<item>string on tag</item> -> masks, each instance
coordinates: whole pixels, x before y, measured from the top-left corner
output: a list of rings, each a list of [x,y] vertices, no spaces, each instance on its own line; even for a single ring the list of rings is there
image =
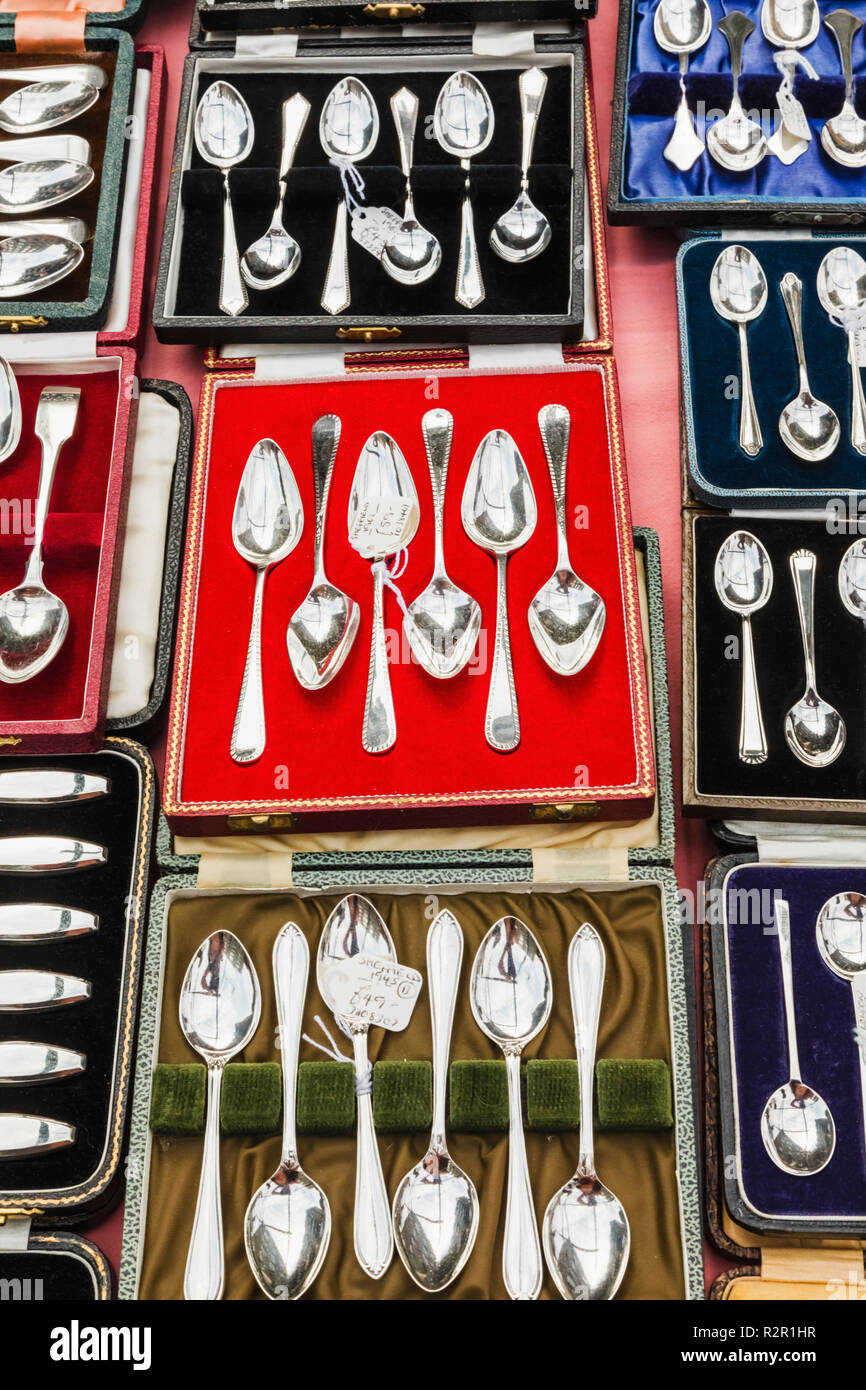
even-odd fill
[[[784,85],[789,91],[793,91],[793,81],[797,67],[801,67],[811,80],[818,80],[818,74],[816,70],[807,58],[800,52],[788,49],[773,54],[774,63],[782,74],[784,78]]]
[[[404,615],[407,616],[408,610],[401,591],[395,581],[401,577],[408,565],[408,549],[404,547],[391,558],[393,567],[389,568],[387,560],[376,560],[371,565],[371,570],[374,574],[380,572],[385,586],[393,592]]]
[[[339,1048],[333,1036],[320,1016],[316,1015],[314,1019],[329,1042],[330,1046],[326,1046],[307,1034],[302,1034],[303,1040],[307,1042],[335,1061],[354,1064],[353,1058],[346,1056]],[[372,1065],[368,1063],[367,1073],[362,1076],[356,1076],[355,1088],[357,1096],[372,1094],[372,1080],[373,1072]],[[352,1039],[352,1033],[339,1016],[334,1015],[336,1025],[348,1038]]]
[[[331,156],[329,161],[339,172],[343,188],[346,205],[350,215],[361,210],[365,193],[365,182],[358,168],[352,161],[340,156]]]

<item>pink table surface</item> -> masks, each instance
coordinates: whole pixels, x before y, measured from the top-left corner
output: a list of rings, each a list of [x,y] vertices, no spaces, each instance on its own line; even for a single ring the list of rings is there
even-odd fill
[[[612,283],[615,351],[623,410],[633,518],[635,523],[653,527],[660,535],[663,573],[677,798],[679,803],[681,680],[680,635],[681,571],[680,486],[676,306],[674,276],[676,241],[670,232],[608,227],[607,240]],[[184,57],[187,52],[193,0],[148,0],[146,20],[138,40],[162,45],[167,53],[168,89],[161,167],[160,202],[165,207]],[[600,0],[600,14],[590,22],[593,70],[603,179],[607,179],[607,169],[617,21],[616,0]],[[168,378],[184,385],[196,410],[203,371],[201,348],[160,345],[150,328],[141,364],[141,376]],[[679,885],[694,892],[715,844],[703,823],[678,816],[676,868]],[[122,1234],[122,1210],[86,1231],[117,1268]],[[726,1263],[706,1248],[705,1267],[708,1280]],[[154,246],[154,276],[159,245]]]

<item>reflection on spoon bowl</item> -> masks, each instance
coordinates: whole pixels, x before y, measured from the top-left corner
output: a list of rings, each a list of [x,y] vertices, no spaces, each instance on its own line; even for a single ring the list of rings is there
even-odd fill
[[[8,683],[20,683],[37,675],[51,662],[64,642],[69,624],[67,608],[61,599],[42,586],[22,585],[0,596],[0,679]]]
[[[831,1113],[821,1096],[800,1080],[793,1079],[777,1089],[767,1101],[761,1120],[761,1134],[767,1153],[779,1167],[796,1176],[810,1176],[822,1170],[829,1163],[835,1148],[835,1127]]]
[[[426,282],[440,266],[442,257],[441,246],[437,238],[423,227],[413,216],[403,221],[399,229],[394,232],[383,250],[381,259],[387,272],[400,283],[411,285]]]
[[[521,192],[513,206],[499,218],[490,233],[491,246],[503,260],[513,263],[520,263],[531,259],[542,253],[551,241],[551,228],[547,217],[535,207],[527,192]]]
[[[843,604],[849,613],[866,623],[866,541],[862,538],[854,541],[845,553],[840,564],[838,579],[839,592]]]
[[[760,126],[745,114],[737,102],[725,117],[709,128],[706,138],[707,146],[713,158],[723,167],[733,172],[743,172],[752,169],[764,159],[768,151],[767,139]]]
[[[27,236],[9,237],[0,240],[0,298],[16,298],[41,292],[76,270],[84,258],[83,246],[76,241],[55,235],[32,234]]]
[[[296,679],[306,690],[322,689],[338,674],[352,647],[360,621],[360,608],[356,602],[326,580],[313,586],[291,619],[287,631],[288,653]]]
[[[5,462],[16,450],[20,441],[22,426],[22,415],[20,395],[16,377],[12,368],[5,358],[0,357],[0,463]]]
[[[93,182],[94,174],[92,167],[69,160],[42,160],[18,163],[0,171],[0,213],[17,215],[35,212],[54,206],[84,191]]]
[[[779,429],[783,442],[798,457],[807,461],[821,462],[831,455],[840,443],[841,429],[838,417],[830,406],[814,397],[810,391],[803,390],[785,407],[780,417]]]
[[[93,83],[74,80],[31,83],[8,96],[0,104],[0,130],[8,133],[23,134],[39,133],[67,123],[87,111],[98,100],[99,92]]]

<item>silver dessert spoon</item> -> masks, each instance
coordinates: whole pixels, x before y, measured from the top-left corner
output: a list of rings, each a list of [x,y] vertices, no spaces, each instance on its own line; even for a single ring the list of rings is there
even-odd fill
[[[789,1063],[789,1080],[768,1097],[761,1118],[761,1135],[767,1154],[779,1169],[794,1176],[811,1176],[821,1171],[831,1159],[835,1148],[836,1136],[832,1114],[823,1098],[802,1080],[797,1038],[789,909],[786,900],[775,897],[775,919],[780,955]]]
[[[12,134],[34,134],[56,128],[82,115],[95,104],[106,81],[105,74],[97,67],[86,67],[87,80],[72,75],[66,78],[56,77],[49,80],[37,80],[32,78],[33,73],[61,73],[65,69],[21,69],[17,78],[20,82],[26,73],[32,76],[27,85],[7,96],[0,104],[0,130]],[[0,79],[7,82],[11,77],[3,72]]]
[[[854,1033],[858,1055],[861,1089],[861,1102],[864,1124],[864,1142],[866,1142],[866,896],[857,892],[846,892],[835,895],[824,904],[817,918],[816,933],[819,951],[826,965],[838,978],[848,981],[851,986],[855,1025]]]
[[[442,251],[438,239],[418,222],[415,212],[411,184],[414,139],[419,105],[418,98],[404,86],[391,98],[390,105],[397,132],[402,172],[405,180],[405,201],[401,226],[389,239],[383,250],[381,259],[384,268],[391,277],[402,284],[411,285],[425,282],[435,273],[441,263]]]
[[[34,431],[43,448],[35,513],[33,543],[21,584],[0,596],[0,682],[18,683],[31,679],[44,670],[60,651],[68,630],[68,611],[63,601],[43,584],[43,540],[56,468],[62,446],[75,432],[81,392],[78,388],[45,388],[40,395]]]
[[[543,1220],[542,1237],[547,1267],[563,1299],[601,1301],[613,1299],[620,1285],[628,1262],[630,1250],[630,1226],[622,1203],[599,1179],[595,1170],[593,1124],[594,1072],[598,1030],[605,975],[605,953],[599,934],[586,922],[577,931],[569,946],[568,970],[580,1088],[580,1152],[575,1174],[550,1201]]]
[[[320,1186],[306,1174],[298,1158],[296,1111],[298,1054],[309,970],[309,950],[305,937],[296,924],[290,921],[283,926],[275,941],[272,958],[283,1084],[283,1132],[280,1165],[253,1195],[246,1212],[244,1230],[246,1253],[254,1275],[266,1296],[273,1300],[293,1300],[301,1297],[316,1279],[328,1250],[331,1228],[331,1215],[328,1200]]]
[[[801,104],[794,95],[794,81],[799,61],[797,51],[812,44],[819,34],[820,16],[817,0],[763,0],[761,11],[761,29],[768,42],[782,51],[776,57],[776,64],[783,73],[783,79],[776,95],[782,120],[767,142],[769,151],[787,165],[794,163],[807,149],[812,139],[811,129]],[[812,68],[811,76],[817,76]]]
[[[821,768],[832,764],[842,753],[846,740],[846,729],[842,717],[834,707],[818,695],[816,687],[814,634],[814,595],[816,564],[815,553],[801,549],[790,556],[789,565],[794,585],[804,651],[806,674],[806,686],[804,694],[786,714],[784,726],[786,742],[796,757],[806,765]]]
[[[476,954],[470,982],[470,1001],[474,1019],[483,1033],[503,1051],[507,1070],[509,1102],[509,1152],[502,1274],[509,1298],[527,1302],[539,1298],[543,1279],[543,1263],[527,1161],[523,1123],[521,1085],[521,1054],[525,1048],[547,1025],[552,1007],[552,988],[549,967],[543,951],[530,929],[516,917],[504,916],[489,929]]]
[[[446,1095],[451,1034],[463,955],[463,933],[455,917],[447,908],[437,914],[427,934],[426,953],[433,1047],[433,1122],[428,1150],[420,1162],[405,1175],[394,1196],[393,1221],[397,1251],[412,1279],[427,1293],[441,1292],[459,1276],[474,1247],[479,1224],[479,1202],[475,1187],[468,1175],[455,1163],[448,1150],[446,1136]]]
[[[714,579],[717,596],[727,609],[740,615],[742,623],[742,674],[741,707],[738,751],[741,762],[753,765],[765,762],[768,755],[767,741],[761,710],[751,617],[766,604],[772,591],[773,571],[769,555],[760,541],[750,532],[739,530],[728,536],[718,551],[714,568]]]
[[[291,170],[298,144],[307,120],[310,104],[300,93],[296,93],[282,105],[282,147],[279,174],[279,196],[267,232],[249,246],[241,261],[241,273],[248,286],[259,291],[273,289],[286,282],[296,271],[301,261],[301,251],[296,239],[287,232],[284,225],[284,210],[288,176]]]
[[[201,1056],[207,1067],[207,1110],[201,1171],[191,1237],[185,1269],[183,1291],[186,1301],[214,1301],[222,1298],[224,1286],[224,1254],[219,1151],[220,1137],[220,1102],[224,1065],[247,1046],[258,1028],[261,1011],[261,992],[255,968],[241,941],[230,931],[217,931],[199,946],[189,965],[181,989],[179,1009],[180,1028],[191,1048]]]
[[[461,211],[461,224],[455,297],[458,303],[469,309],[476,307],[486,296],[478,255],[469,177],[471,160],[485,150],[492,139],[494,128],[494,114],[488,93],[478,79],[468,72],[460,71],[448,78],[439,92],[435,106],[433,126],[436,139],[444,151],[458,159],[466,174]]]
[[[81,243],[52,234],[30,234],[25,236],[0,238],[0,299],[17,298],[42,292],[76,270],[84,258],[84,251]]]
[[[249,300],[241,273],[230,185],[230,172],[248,157],[253,146],[255,133],[252,115],[242,95],[230,84],[224,81],[216,81],[203,93],[196,110],[194,125],[195,144],[201,159],[222,171],[224,188],[223,209],[223,250],[221,262],[219,305],[221,312],[237,317],[248,306]]]
[[[328,157],[341,171],[368,157],[376,145],[379,133],[379,116],[373,97],[363,82],[350,76],[338,82],[326,98],[320,117],[319,133],[321,146]],[[320,305],[330,314],[342,313],[351,303],[348,255],[348,209],[344,195],[337,208],[330,258]]]
[[[712,18],[707,0],[661,0],[654,13],[653,28],[656,43],[664,52],[678,56],[679,62],[681,96],[676,115],[673,132],[663,153],[668,162],[683,172],[688,172],[704,151],[705,145],[697,132],[692,114],[688,104],[685,82],[691,55],[706,45],[712,30]]]
[[[308,594],[290,619],[287,630],[287,644],[289,659],[296,678],[305,689],[314,690],[323,688],[337,675],[352,648],[360,620],[360,609],[357,603],[327,579],[323,560],[325,524],[329,492],[340,439],[341,423],[336,415],[326,415],[315,421],[312,432],[312,449],[316,514],[316,521],[313,582]]]
[[[821,133],[821,142],[826,154],[846,168],[860,168],[866,164],[866,123],[857,114],[854,103],[854,85],[852,59],[853,40],[863,23],[849,11],[840,8],[825,17],[824,24],[833,34],[838,45],[845,84],[845,95],[841,111],[825,123]]]
[[[99,921],[95,914],[78,909],[43,903],[24,902],[0,905],[0,942],[31,945],[60,942],[98,931]]]
[[[537,507],[530,477],[524,461],[512,437],[505,430],[495,429],[487,434],[477,449],[464,489],[461,512],[464,529],[476,545],[494,555],[497,565],[497,593],[496,636],[485,721],[485,738],[495,751],[506,752],[514,750],[520,743],[520,726],[511,655],[507,600],[506,573],[508,556],[526,543],[534,532],[537,520]]]
[[[841,440],[841,426],[835,411],[827,404],[819,400],[811,393],[808,376],[802,325],[802,282],[794,273],[788,272],[783,276],[780,286],[793,336],[799,369],[799,392],[783,409],[779,422],[779,432],[786,447],[797,457],[807,462],[821,462],[834,452]]]
[[[73,160],[57,159],[45,159],[16,163],[0,171],[0,214],[20,216],[44,210],[76,196],[87,188],[94,180],[94,171],[90,166]]]
[[[520,97],[522,132],[521,177],[520,191],[516,201],[509,210],[500,216],[490,233],[490,243],[494,251],[503,259],[511,263],[523,263],[542,253],[550,243],[552,233],[548,218],[535,206],[529,195],[529,172],[539,116],[547,84],[547,77],[539,67],[535,66],[521,73],[518,82]]]
[[[422,430],[430,474],[434,511],[434,571],[427,588],[410,604],[404,619],[404,632],[413,653],[425,672],[439,679],[450,679],[464,669],[476,646],[482,619],[480,606],[470,595],[453,583],[445,568],[443,542],[445,489],[453,431],[453,417],[445,409],[434,409],[423,415]]]
[[[866,408],[858,349],[858,329],[866,320],[866,260],[850,246],[838,246],[829,251],[822,261],[818,273],[817,285],[820,302],[833,323],[839,325],[846,334],[852,386],[851,445],[861,455],[866,454]]]
[[[265,749],[266,735],[261,656],[261,628],[265,584],[268,571],[287,557],[299,542],[303,529],[303,507],[294,475],[281,449],[272,439],[262,439],[255,445],[248,458],[238,491],[233,518],[232,537],[236,551],[256,572],[254,604],[246,660],[231,741],[231,756],[235,762],[248,763],[257,760]]]
[[[534,597],[528,610],[528,622],[537,650],[550,668],[559,675],[573,675],[583,669],[594,655],[604,630],[606,611],[603,599],[573,571],[569,559],[565,504],[570,415],[566,407],[559,405],[545,405],[538,413],[539,426],[552,481],[556,515],[558,548],[555,572]]]
[[[718,28],[725,36],[729,46],[733,79],[733,92],[731,104],[727,114],[707,130],[707,148],[717,163],[731,172],[744,172],[753,168],[764,159],[768,152],[768,142],[760,126],[745,114],[739,95],[739,85],[742,68],[742,54],[745,41],[755,28],[755,24],[740,11],[731,11],[719,21]]]
[[[5,358],[0,357],[0,463],[4,462],[13,455],[19,444],[22,431],[22,414],[20,394],[15,373]]]
[[[846,551],[840,564],[838,575],[838,586],[842,603],[849,613],[866,624],[866,540],[861,538],[854,541]]]
[[[741,375],[739,431],[739,447],[750,457],[757,456],[764,444],[752,390],[749,357],[747,325],[762,314],[767,303],[768,287],[763,268],[755,255],[742,245],[727,246],[717,258],[710,276],[710,291],[712,303],[719,316],[738,327]]]

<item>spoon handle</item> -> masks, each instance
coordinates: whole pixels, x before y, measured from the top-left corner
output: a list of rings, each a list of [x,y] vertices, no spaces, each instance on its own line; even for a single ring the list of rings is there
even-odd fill
[[[390,104],[396,128],[402,173],[406,181],[406,193],[410,192],[410,180],[413,157],[413,149],[419,104],[417,96],[404,86],[391,97]]]
[[[249,302],[248,295],[242,278],[230,189],[229,170],[224,173],[223,225],[224,233],[219,302],[221,311],[232,316],[237,316],[245,310]]]
[[[565,406],[552,404],[540,408],[538,419],[545,455],[548,463],[553,489],[560,556],[560,568],[569,565],[567,542],[565,497],[566,493],[567,463],[570,432],[570,414]]]
[[[35,430],[42,446],[42,454],[31,551],[25,573],[24,584],[40,585],[42,573],[42,546],[57,464],[62,446],[72,435],[75,429],[80,401],[80,390],[75,388],[60,390],[45,389],[40,395]]]
[[[437,408],[426,412],[422,420],[422,431],[430,475],[433,500],[435,549],[434,570],[444,570],[443,539],[445,490],[453,432],[453,416],[446,410]]]
[[[485,723],[485,734],[488,744],[497,751],[508,752],[516,748],[520,741],[520,728],[511,654],[507,602],[506,575],[507,556],[500,554],[497,558],[497,603],[495,644]]]
[[[520,1066],[520,1051],[505,1051],[509,1098],[509,1143],[506,1210],[503,1249],[503,1279],[510,1298],[517,1301],[536,1300],[539,1296],[543,1278],[542,1256],[529,1175],[523,1126]]]
[[[774,906],[774,912],[780,957],[786,1027],[789,1057],[789,1068],[791,1080],[801,1080],[801,1075],[796,1026],[789,905],[785,900],[777,897]]]
[[[234,761],[241,763],[253,762],[260,757],[265,748],[266,732],[261,661],[261,625],[266,568],[257,569],[252,621],[244,672],[231,741],[231,755]]]
[[[579,1075],[580,1093],[580,1149],[577,1175],[595,1176],[594,1154],[593,1121],[594,1071],[598,1029],[605,977],[605,953],[599,934],[590,924],[584,922],[569,943],[568,973]]]
[[[809,392],[809,384],[802,326],[802,281],[792,272],[787,272],[779,284],[791,328],[798,362],[800,385],[800,390]]]
[[[861,370],[858,358],[857,333],[851,329],[848,333],[848,350],[851,372],[852,390],[851,442],[853,448],[862,455],[866,453],[866,400],[864,394]]]
[[[834,35],[839,51],[846,91],[845,100],[853,105],[853,70],[852,57],[853,39],[863,24],[851,12],[843,8],[834,11],[825,17],[824,24]]]
[[[739,429],[739,444],[744,453],[752,457],[756,456],[763,446],[763,439],[754,398],[751,379],[747,329],[746,323],[740,321],[738,328],[741,368],[741,399]]]
[[[283,185],[292,167],[299,142],[307,121],[311,105],[301,93],[296,93],[282,104],[282,145],[279,178],[281,185]],[[284,187],[281,191],[284,197]]]
[[[348,247],[348,214],[345,200],[341,199],[337,207],[331,252],[320,305],[328,312],[335,315],[344,311],[349,305],[351,301],[349,282]]]
[[[727,41],[730,53],[733,82],[734,101],[738,100],[738,90],[742,67],[742,55],[745,42],[755,28],[755,24],[743,12],[735,10],[727,14],[719,21],[718,28],[724,35]]]
[[[855,1020],[855,1033],[857,1042],[860,1074],[862,1108],[864,1128],[864,1137],[866,1137],[866,974],[861,971],[853,976],[851,983]]]
[[[739,757],[742,762],[752,765],[760,764],[766,761],[768,754],[766,734],[762,716],[758,683],[751,615],[744,612],[742,620],[742,681],[739,744]]]
[[[188,1301],[215,1301],[221,1299],[224,1285],[224,1261],[219,1152],[220,1101],[223,1072],[223,1062],[207,1064],[207,1111],[201,1172],[191,1238],[184,1277],[184,1298]]]
[[[315,525],[314,566],[316,577],[323,575],[322,564],[327,502],[341,434],[341,419],[335,415],[323,415],[316,420],[312,429],[312,455],[316,512]]]
[[[800,550],[791,555],[789,559],[789,566],[794,583],[804,654],[807,687],[814,691],[816,687],[814,633],[814,593],[816,562],[815,554],[807,550]]]
[[[354,1248],[360,1265],[371,1278],[378,1279],[384,1274],[392,1259],[394,1246],[391,1214],[374,1127],[371,1096],[368,1092],[357,1096],[357,1154],[354,1221]],[[353,1033],[353,1046],[357,1079],[364,1080],[369,1072],[366,1031]]]
[[[534,66],[522,73],[519,79],[519,86],[522,126],[522,155],[521,160],[522,186],[525,190],[528,185],[528,176],[531,163],[538,121],[547,85],[547,77],[540,67]]]
[[[469,309],[476,307],[485,297],[485,290],[479,260],[474,225],[474,216],[470,193],[468,170],[470,161],[464,160],[463,164],[467,174],[461,212],[460,246],[455,296],[456,302]]]
[[[372,626],[370,660],[362,736],[362,746],[367,753],[384,753],[396,742],[397,731],[389,673],[386,638],[384,626],[383,561],[372,565],[374,584],[374,598]]]
[[[294,922],[289,921],[281,928],[274,945],[272,959],[283,1083],[283,1131],[281,1164],[288,1168],[297,1166],[296,1100],[298,1056],[309,970],[309,948],[303,933]]]
[[[431,1147],[438,1152],[445,1152],[446,1110],[446,1093],[450,1042],[464,947],[463,933],[454,915],[446,909],[436,916],[427,934],[426,955],[431,1021],[433,1064],[433,1115]]]

